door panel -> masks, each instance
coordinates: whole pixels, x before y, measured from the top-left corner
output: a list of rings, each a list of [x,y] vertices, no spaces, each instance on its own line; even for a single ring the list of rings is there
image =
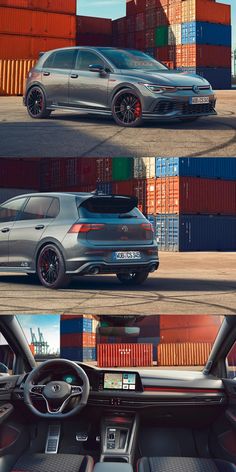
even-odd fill
[[[9,237],[14,224],[14,221],[17,217],[26,200],[25,198],[18,198],[11,201],[4,203],[0,206],[0,267],[7,267],[9,264]]]
[[[106,109],[108,105],[108,96],[109,74],[102,76],[97,72],[91,72],[89,69],[89,65],[101,65],[105,67],[106,65],[100,57],[95,52],[85,51],[80,51],[76,62],[75,69],[71,71],[69,82],[69,102],[70,106],[89,108],[93,108]]]
[[[71,70],[74,66],[74,62],[76,55],[76,49],[69,49],[55,52],[51,54],[45,62],[43,66],[42,75],[42,82],[45,88],[47,97],[47,101],[55,105],[68,106],[69,79]]]

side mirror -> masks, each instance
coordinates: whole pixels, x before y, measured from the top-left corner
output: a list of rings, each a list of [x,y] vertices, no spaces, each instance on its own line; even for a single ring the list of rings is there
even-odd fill
[[[9,372],[8,367],[4,364],[0,362],[0,374],[8,374]]]
[[[106,70],[105,70],[104,66],[97,64],[92,64],[94,65],[89,65],[89,71],[98,73],[102,74],[106,74]]]

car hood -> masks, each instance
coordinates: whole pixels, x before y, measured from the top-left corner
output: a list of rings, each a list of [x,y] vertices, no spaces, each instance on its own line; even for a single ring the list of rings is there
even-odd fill
[[[140,70],[133,70],[128,72],[127,70],[121,70],[122,75],[127,75],[144,80],[150,83],[161,85],[188,86],[199,85],[197,86],[209,84],[207,80],[200,76],[196,74],[190,73],[184,71],[182,72],[178,72],[174,70],[169,70],[165,71],[165,70],[158,72],[148,72]]]

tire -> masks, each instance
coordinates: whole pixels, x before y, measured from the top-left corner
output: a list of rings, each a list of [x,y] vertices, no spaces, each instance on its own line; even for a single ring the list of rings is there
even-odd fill
[[[115,121],[119,126],[128,127],[138,127],[142,122],[142,107],[140,99],[137,93],[130,89],[124,89],[117,93],[113,99],[112,104],[112,114]]]
[[[43,91],[40,87],[37,86],[33,86],[29,91],[26,98],[26,104],[28,113],[31,118],[38,119],[48,118],[51,114],[51,110],[46,109],[46,100],[45,95]]]
[[[68,286],[70,279],[66,274],[65,269],[65,264],[64,259],[60,251],[56,246],[52,244],[48,244],[42,248],[38,256],[37,263],[37,274],[41,284],[47,288],[54,289],[64,288]]]
[[[117,277],[121,283],[128,285],[140,285],[146,281],[148,277],[149,273],[149,272],[142,270],[144,271],[125,273],[116,273]]]

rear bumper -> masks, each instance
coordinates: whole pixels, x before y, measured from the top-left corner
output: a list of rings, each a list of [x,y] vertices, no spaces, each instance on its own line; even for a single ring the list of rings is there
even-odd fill
[[[122,273],[127,272],[133,271],[139,272],[145,270],[149,272],[153,272],[157,270],[159,266],[159,259],[153,258],[154,259],[144,262],[139,261],[135,262],[126,262],[108,263],[103,261],[85,262],[80,264],[76,269],[72,270],[67,270],[66,273],[70,275],[90,275],[115,273],[122,272]]]

